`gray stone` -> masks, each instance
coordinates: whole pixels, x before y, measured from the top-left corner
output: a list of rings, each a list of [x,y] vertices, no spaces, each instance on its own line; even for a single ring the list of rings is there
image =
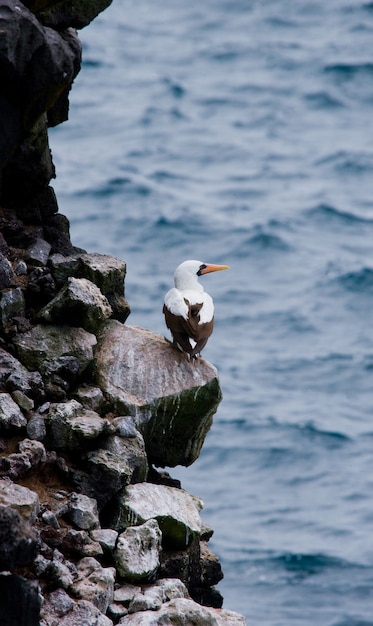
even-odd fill
[[[110,605],[109,605],[107,613],[114,621],[114,623],[117,623],[121,617],[128,614],[128,609],[123,606],[122,604],[116,603],[115,602]]]
[[[192,624],[195,626],[246,626],[247,623],[244,617],[235,612],[221,609],[214,609],[202,606],[190,599],[186,598],[177,598],[163,604],[157,611],[148,611],[137,613],[129,614],[120,619],[119,624],[126,626],[156,626],[162,624],[168,624],[176,626],[189,626]]]
[[[30,370],[39,370],[43,376],[49,376],[54,373],[65,374],[63,370],[65,363],[62,359],[67,358],[77,363],[77,375],[81,374],[93,360],[93,349],[96,344],[95,336],[81,328],[73,328],[66,326],[47,326],[37,325],[29,331],[15,337],[14,342],[19,360]]]
[[[20,408],[25,411],[28,412],[32,411],[34,408],[34,401],[21,391],[20,390],[16,390],[12,392],[12,396],[13,400],[17,403]]]
[[[55,514],[51,510],[47,510],[43,512],[41,517],[42,517],[43,522],[48,525],[57,530],[61,527],[60,526],[57,518]]]
[[[27,275],[27,264],[22,260],[20,260],[17,264],[15,268],[15,274],[18,276],[22,276]]]
[[[98,528],[90,531],[90,536],[94,541],[99,543],[106,552],[111,553],[114,551],[118,536],[118,532],[110,528],[100,529],[102,528]]]
[[[33,561],[35,557],[38,543],[36,534],[31,527],[21,516],[15,509],[8,507],[0,507],[0,571],[13,571],[16,566],[23,566]]]
[[[92,540],[87,531],[83,530],[77,530],[70,528],[66,534],[64,540],[64,544],[68,550],[83,557],[99,557],[103,556],[103,550],[101,546],[98,542]]]
[[[162,593],[162,602],[166,602],[173,599],[178,598],[189,598],[189,594],[187,588],[184,583],[180,580],[176,578],[164,578],[166,579],[161,579],[156,582],[156,586],[160,588]]]
[[[5,479],[0,479],[0,506],[10,507],[18,512],[24,519],[28,520],[30,524],[34,523],[38,515],[40,506],[38,494],[34,491]]]
[[[71,590],[76,597],[92,602],[101,612],[105,613],[109,605],[113,602],[114,594],[115,569],[111,567],[103,568],[97,560],[91,557],[87,557],[80,560],[77,565],[78,577],[71,587]]]
[[[53,411],[50,412],[48,417],[53,445],[57,450],[64,449],[81,453],[90,442],[97,439],[109,428],[110,424],[107,420],[103,419],[95,412],[85,409],[75,399],[70,401],[56,404]]]
[[[96,381],[116,412],[133,416],[139,429],[143,433],[150,462],[159,466],[190,465],[198,456],[206,435],[211,426],[213,417],[221,398],[221,393],[216,369],[201,358],[195,363],[191,363],[164,338],[145,329],[123,325],[114,320],[109,320],[100,336],[95,356],[95,375]]]
[[[141,587],[127,583],[126,583],[114,591],[114,601],[128,606],[136,594],[141,593]]]
[[[64,605],[57,601],[49,601],[50,595],[43,604],[41,610],[41,617],[40,626],[113,626],[113,622],[99,611],[92,603],[85,600],[80,600],[72,603],[72,607],[66,613],[62,610]],[[65,600],[67,607],[68,605],[68,600]],[[62,615],[58,614],[62,611]]]
[[[121,437],[126,438],[137,437],[138,433],[134,420],[131,416],[120,416],[115,418],[112,423],[116,430],[116,433]]]
[[[101,411],[105,403],[105,399],[102,390],[98,387],[93,386],[85,384],[79,387],[73,394],[75,399],[82,404],[84,408],[90,409],[97,412]]]
[[[102,445],[106,448],[99,448],[88,453],[86,463],[86,471],[75,475],[75,482],[84,493],[96,499],[100,511],[124,486],[133,482],[145,480],[147,475],[148,466],[146,453],[142,436],[138,433],[137,438],[125,439],[111,435],[106,440]]]
[[[31,417],[27,423],[27,427],[26,428],[27,434],[30,439],[42,441],[46,436],[46,427],[44,418],[40,414],[36,414]]]
[[[151,580],[156,573],[159,566],[159,555],[161,548],[161,543],[162,535],[156,520],[152,519],[139,526],[133,527],[129,527],[119,536],[115,551],[115,560],[118,573],[130,582],[136,582],[142,580]]]
[[[150,610],[155,611],[161,608],[163,599],[162,589],[156,586],[152,586],[147,588],[142,592],[135,595],[128,608],[128,613],[136,613],[139,611],[145,611]]]
[[[58,589],[51,592],[45,600],[46,606],[50,606],[50,612],[55,614],[57,618],[61,618],[72,610],[74,606],[74,602],[66,592],[62,589]]]
[[[47,263],[49,255],[51,249],[51,245],[46,241],[39,236],[34,243],[29,247],[27,251],[28,259],[33,265],[41,266],[45,266]]]
[[[78,528],[85,530],[91,530],[100,526],[98,515],[97,504],[96,500],[83,494],[78,494],[74,492],[70,494],[67,516]]]
[[[8,376],[5,383],[7,391],[20,391],[28,397],[38,401],[44,398],[44,384],[40,373],[36,371],[30,372],[18,361],[14,359],[12,370]],[[0,353],[0,361],[4,361]]]
[[[49,303],[39,312],[38,317],[41,321],[52,323],[62,323],[82,327],[88,331],[95,333],[103,322],[112,315],[112,310],[106,298],[95,284],[88,280],[83,278],[79,279],[74,277],[68,279],[67,283]]]
[[[35,440],[27,439],[23,439],[19,444],[19,449],[20,453],[21,453],[29,458],[32,467],[36,468],[44,465],[47,459],[46,451],[44,445],[40,442]]]
[[[12,323],[12,317],[24,317],[25,313],[25,304],[23,292],[20,288],[15,288],[0,294],[0,327],[5,331]]]
[[[0,289],[8,288],[11,284],[14,276],[13,270],[11,264],[7,258],[0,252]]]
[[[200,536],[202,525],[199,513],[203,506],[202,500],[189,494],[184,490],[162,485],[157,485],[146,482],[127,486],[118,498],[118,504],[117,513],[112,526],[119,530],[125,527],[143,523],[147,520],[156,519],[162,532],[163,538],[163,543],[172,548],[181,550],[189,545],[195,537]]]
[[[7,432],[20,429],[26,426],[27,422],[21,411],[19,407],[9,394],[5,393],[0,393],[0,431],[4,431]]]

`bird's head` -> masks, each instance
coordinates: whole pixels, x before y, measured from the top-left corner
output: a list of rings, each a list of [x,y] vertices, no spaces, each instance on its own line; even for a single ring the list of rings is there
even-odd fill
[[[198,283],[198,277],[211,272],[229,269],[229,266],[206,263],[196,260],[187,260],[180,264],[176,269],[174,275],[175,287],[182,290],[183,289],[195,288]]]

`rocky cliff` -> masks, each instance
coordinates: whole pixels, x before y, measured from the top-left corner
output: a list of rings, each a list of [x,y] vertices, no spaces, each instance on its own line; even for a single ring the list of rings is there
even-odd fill
[[[81,47],[76,30],[86,26],[111,0],[0,0],[0,521],[0,623],[4,626],[27,626],[140,624],[245,624],[245,620],[236,613],[222,609],[222,598],[215,586],[223,576],[219,562],[207,545],[213,531],[203,525],[200,515],[202,500],[185,492],[180,484],[159,468],[191,464],[198,457],[221,396],[217,371],[202,359],[194,366],[163,337],[125,323],[130,311],[125,298],[125,263],[108,255],[100,255],[75,248],[70,241],[68,220],[58,212],[57,202],[50,182],[55,174],[48,143],[48,128],[68,118],[68,94],[81,63]]]

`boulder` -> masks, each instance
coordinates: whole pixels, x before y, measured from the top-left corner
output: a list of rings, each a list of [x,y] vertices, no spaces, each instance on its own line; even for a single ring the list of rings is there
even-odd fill
[[[63,449],[78,453],[81,457],[82,452],[93,445],[93,443],[110,427],[110,423],[106,420],[100,417],[96,412],[83,408],[82,405],[75,400],[56,404],[54,408],[49,412],[48,420],[53,447],[58,450]]]
[[[63,604],[55,599],[51,601],[47,598],[46,602],[42,605],[40,626],[75,626],[79,625],[100,626],[113,626],[113,622],[107,617],[91,602],[84,600],[74,601],[71,609],[67,610],[67,603],[65,599]]]
[[[49,262],[54,279],[59,286],[63,286],[69,277],[82,278],[87,279],[96,285],[107,299],[112,309],[114,318],[124,323],[130,312],[130,308],[125,298],[124,287],[124,283],[126,271],[126,264],[118,259],[109,255],[97,254],[98,253],[89,254],[88,253],[71,255],[66,257],[60,254],[51,255]]]
[[[8,393],[0,393],[0,431],[6,432],[18,430],[26,426],[27,422],[20,409],[18,405]]]
[[[77,597],[89,601],[102,612],[105,613],[109,605],[113,602],[114,594],[115,570],[113,567],[102,567],[98,561],[92,557],[85,557],[78,562],[77,567],[78,578],[71,587],[72,593]]]
[[[98,515],[97,504],[96,500],[85,495],[73,492],[70,495],[67,513],[66,514],[69,519],[79,528],[83,530],[92,530],[100,526]]]
[[[187,466],[194,462],[198,457],[206,435],[211,426],[213,416],[221,399],[221,393],[216,368],[200,358],[196,363],[189,362],[185,355],[176,350],[165,338],[142,328],[123,325],[114,320],[109,320],[100,335],[95,356],[94,371],[95,379],[116,412],[133,416],[144,437],[149,461],[155,465],[172,467],[179,464]]]
[[[14,317],[24,317],[25,313],[25,304],[23,292],[20,288],[15,288],[0,294],[0,329],[6,331],[11,324]]]
[[[16,574],[9,575],[8,571],[0,574],[0,622],[1,626],[39,626],[39,614],[41,603],[41,595],[38,585],[33,581],[28,580]]]
[[[130,582],[134,582],[150,580],[155,576],[159,566],[159,555],[161,548],[161,543],[162,535],[156,520],[152,519],[139,526],[129,527],[119,536],[114,554],[116,566],[119,575],[123,577]]]
[[[36,0],[26,0],[25,4],[34,10],[39,20],[45,25],[49,26],[58,30],[62,30],[70,26],[80,29],[88,25],[97,15],[111,4],[112,0],[76,0],[72,3],[71,0],[59,0],[55,2],[47,2],[41,3]]]
[[[14,508],[0,506],[0,571],[13,571],[16,566],[23,566],[33,561],[35,557],[38,544],[37,536],[31,527]]]
[[[90,452],[87,456],[85,463],[85,471],[75,472],[74,482],[85,493],[97,500],[99,511],[125,486],[133,482],[146,480],[148,464],[142,436],[138,433],[136,438],[122,438],[115,435],[109,435],[101,447]]]
[[[126,626],[155,626],[159,624],[171,624],[177,626],[189,626],[192,624],[195,626],[246,626],[246,621],[244,617],[232,611],[207,608],[200,605],[188,598],[177,598],[163,604],[160,609],[153,611],[145,611],[141,613],[128,614],[120,619],[119,624]]]
[[[0,506],[10,507],[15,510],[32,525],[35,521],[39,512],[40,506],[38,494],[34,491],[5,479],[0,479]]]
[[[184,549],[192,542],[194,538],[200,535],[202,526],[199,512],[204,505],[200,499],[189,494],[184,490],[162,485],[157,485],[143,482],[126,487],[118,498],[116,514],[113,521],[114,527],[119,531],[126,527],[141,524],[151,519],[156,519],[162,532],[163,540],[163,545],[177,549]]]
[[[90,531],[90,535],[92,539],[100,544],[105,552],[109,554],[113,553],[117,540],[118,536],[118,532],[110,528],[98,528]]]
[[[112,315],[112,310],[106,298],[95,284],[88,280],[83,278],[69,278],[66,284],[57,294],[38,314],[38,319],[50,323],[62,323],[81,327],[90,332],[95,333],[102,323]]]
[[[53,374],[58,374],[67,379],[74,379],[84,371],[93,359],[93,349],[96,344],[96,337],[82,328],[74,328],[67,326],[46,326],[38,324],[29,331],[15,337],[14,342],[19,360],[30,370],[40,371],[43,376],[49,376]]]

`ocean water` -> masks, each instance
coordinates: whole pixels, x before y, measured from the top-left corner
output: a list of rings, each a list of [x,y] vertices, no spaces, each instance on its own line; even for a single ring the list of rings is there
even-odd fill
[[[224,607],[240,611],[254,626],[373,626],[373,350],[372,327],[373,287],[373,3],[366,0],[197,0],[116,1],[81,33],[85,61],[71,93],[70,121],[51,131],[51,146],[58,176],[54,184],[61,212],[70,218],[73,243],[92,252],[111,253],[127,262],[126,294],[133,310],[129,322],[167,335],[162,314],[163,293],[171,286],[174,267],[187,258],[231,265],[231,270],[203,277],[205,287],[215,300],[216,326],[203,355],[218,368],[224,396],[198,462],[187,468],[173,468],[169,472],[206,503],[202,518],[216,530],[210,545],[222,562],[225,577],[218,587],[224,597]]]

